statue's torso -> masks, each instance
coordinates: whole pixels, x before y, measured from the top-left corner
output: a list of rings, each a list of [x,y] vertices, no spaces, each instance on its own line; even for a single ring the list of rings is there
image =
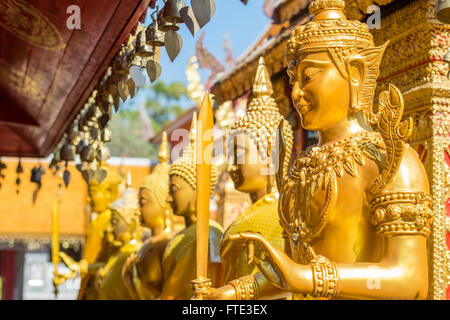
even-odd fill
[[[131,263],[124,275],[125,279],[129,284],[130,288],[137,299],[146,300],[151,300],[159,298],[161,295],[163,281],[162,260],[165,248],[173,235],[170,232],[157,239],[154,237],[147,239],[140,250],[129,263]]]
[[[170,240],[165,249],[162,262],[164,282],[162,292],[161,299],[166,300],[183,300],[190,299],[193,295],[190,282],[196,278],[196,223],[193,224],[181,231]],[[219,248],[223,230],[219,224],[210,220],[209,241],[209,252],[208,277],[212,280],[213,284],[217,283],[219,275],[215,273],[212,267],[212,263],[220,263],[220,256],[214,249]]]
[[[142,244],[140,241],[135,240],[135,241],[128,243],[123,246],[112,256],[110,258],[101,273],[101,277],[102,277],[99,295],[99,299],[106,300],[127,300],[132,298],[129,294],[127,289],[122,279],[122,269],[128,257],[132,254],[136,252],[141,248]]]

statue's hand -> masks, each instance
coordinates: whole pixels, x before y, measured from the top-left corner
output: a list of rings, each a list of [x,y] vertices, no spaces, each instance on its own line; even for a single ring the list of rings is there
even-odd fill
[[[80,271],[80,267],[78,263],[64,252],[59,252],[59,256],[64,264],[68,267],[71,271],[78,272]]]
[[[193,300],[235,300],[236,298],[235,292],[233,287],[230,285],[226,285],[226,286],[218,288],[213,288],[211,287],[203,289],[201,295],[196,295],[194,292],[194,296],[190,299]]]
[[[72,258],[63,252],[59,252],[59,256],[64,264],[70,269],[72,275],[78,273],[82,274],[86,274],[88,270],[88,267],[89,263],[85,260],[84,259],[79,262],[76,261]]]
[[[282,251],[272,246],[262,235],[255,233],[245,232],[229,236],[231,240],[241,239],[246,241],[244,245],[248,259],[248,263],[254,262],[262,274],[274,285],[279,288],[285,290],[292,291],[294,279],[292,279],[292,267],[295,263]],[[254,247],[255,243],[260,249],[262,253],[259,257],[255,255]]]

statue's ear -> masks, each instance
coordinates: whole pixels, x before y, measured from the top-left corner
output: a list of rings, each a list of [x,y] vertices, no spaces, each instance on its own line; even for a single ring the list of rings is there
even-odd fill
[[[346,62],[346,71],[348,76],[350,92],[350,113],[355,113],[361,110],[360,99],[360,93],[361,85],[365,77],[366,71],[364,60],[359,54],[347,57]]]
[[[371,105],[375,86],[379,71],[379,67],[385,50],[389,42],[388,40],[386,43],[378,47],[369,48],[359,51],[356,55],[351,55],[346,58],[346,69],[350,83],[350,112],[355,113],[364,109]]]

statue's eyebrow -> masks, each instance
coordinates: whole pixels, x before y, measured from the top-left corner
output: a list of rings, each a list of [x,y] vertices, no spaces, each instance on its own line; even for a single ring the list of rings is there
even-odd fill
[[[302,60],[299,64],[299,67],[304,67],[304,65],[317,66],[319,67],[329,65],[330,62],[328,61],[321,61],[308,59],[304,59],[306,60]]]

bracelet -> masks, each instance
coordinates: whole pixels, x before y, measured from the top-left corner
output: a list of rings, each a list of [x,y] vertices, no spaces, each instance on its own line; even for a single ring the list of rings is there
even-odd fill
[[[256,300],[258,296],[258,291],[257,284],[255,279],[252,275],[249,275],[242,277],[229,282],[229,284],[233,286],[235,290],[236,296],[236,300]]]
[[[339,279],[338,271],[336,263],[323,256],[318,255],[313,259],[311,261],[311,266],[313,277],[313,286],[314,288],[312,294],[315,297],[323,297],[328,299],[337,297],[339,293],[338,283]]]

